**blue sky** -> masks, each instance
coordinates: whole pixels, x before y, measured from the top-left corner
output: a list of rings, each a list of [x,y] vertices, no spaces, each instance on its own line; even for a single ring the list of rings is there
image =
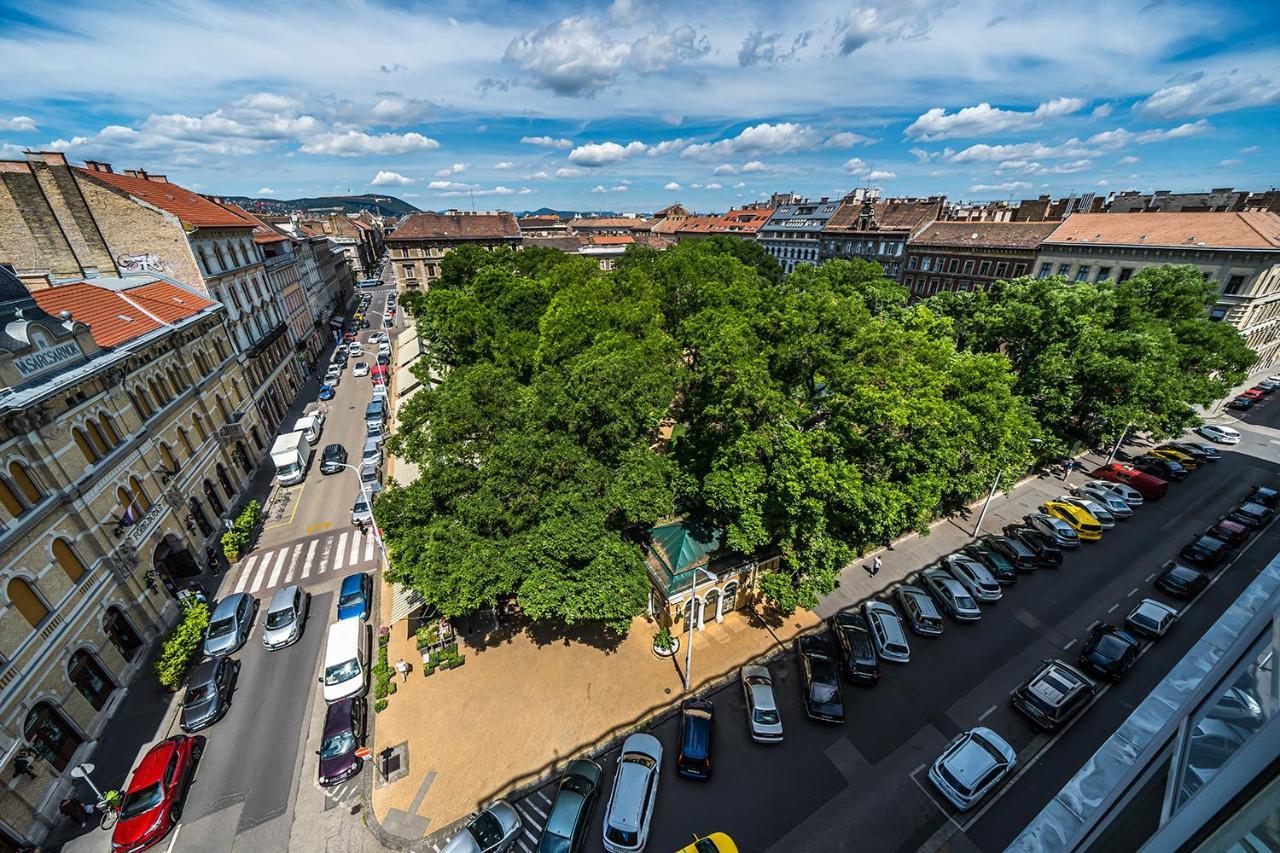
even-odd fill
[[[642,3],[373,2],[274,4],[178,0],[162,3],[48,2],[13,4],[0,0],[0,55],[5,57],[6,92],[0,98],[0,158],[19,158],[24,148],[64,150],[73,160],[105,159],[118,169],[143,167],[202,192],[280,197],[384,191],[425,208],[557,208],[650,211],[677,200],[698,211],[721,210],[781,191],[833,196],[860,185],[880,186],[885,194],[1015,199],[1045,193],[1273,186],[1280,148],[1280,5],[1274,2],[953,0]]]

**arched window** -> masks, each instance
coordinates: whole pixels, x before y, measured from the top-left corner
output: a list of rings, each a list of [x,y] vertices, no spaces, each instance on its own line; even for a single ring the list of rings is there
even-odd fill
[[[194,520],[202,535],[207,537],[214,531],[201,502],[196,497],[189,498],[188,505]]]
[[[186,452],[188,458],[191,458],[195,452],[192,444],[185,429],[180,426],[177,431],[178,437]]]
[[[200,413],[196,412],[193,417],[193,421],[197,431],[201,438],[202,443],[208,439],[209,435],[204,423],[203,418]]]
[[[227,356],[225,347],[222,340],[219,338],[213,338],[213,345],[218,355],[220,361],[225,360]]]
[[[79,580],[86,572],[86,568],[70,544],[65,539],[57,538],[52,545],[52,549],[55,560],[64,572],[73,583]]]
[[[105,456],[109,451],[112,445],[107,440],[106,436],[98,422],[95,420],[91,419],[86,422],[89,432],[89,437],[98,452],[101,456]]]
[[[163,466],[165,470],[176,474],[180,469],[179,461],[167,443],[162,442],[160,445],[160,453]]]
[[[109,439],[113,446],[119,445],[121,441],[120,435],[114,424],[114,420],[110,414],[104,412],[99,414],[99,419],[108,439]]]
[[[24,722],[23,731],[24,738],[32,745],[41,756],[60,772],[66,769],[72,757],[83,741],[59,709],[45,702],[39,702],[28,714]]]
[[[126,661],[131,661],[142,647],[143,642],[127,617],[119,607],[113,605],[108,610],[107,617],[104,624],[105,633],[112,644]]]
[[[198,350],[193,354],[201,376],[206,376],[210,371],[209,364],[202,351]]]
[[[26,509],[5,480],[0,480],[0,502],[13,518],[18,518],[26,512]]]
[[[29,503],[33,505],[37,504],[42,500],[43,496],[23,463],[16,461],[10,462],[9,471],[11,479]]]
[[[216,475],[227,497],[228,501],[234,500],[235,492],[226,469],[220,461],[216,466]]]
[[[137,506],[140,512],[145,512],[151,508],[151,502],[149,496],[140,480],[135,476],[130,476],[130,483],[131,491]]]
[[[156,403],[157,407],[163,406],[167,400],[167,396],[163,392],[163,390],[156,378],[152,377],[148,383],[152,398]]]
[[[122,487],[117,487],[117,499],[121,509],[122,515],[122,519],[128,524],[132,524],[137,522],[141,516],[142,512],[141,507],[136,504],[136,500],[127,490]]]
[[[10,602],[17,609],[32,628],[36,628],[45,620],[49,612],[48,608],[32,586],[25,580],[21,578],[12,578],[9,582],[7,588],[7,595]]]
[[[259,452],[265,448],[256,425],[251,426],[251,435],[256,447]]]
[[[88,463],[92,465],[98,461],[101,457],[89,440],[84,430],[79,427],[75,427],[72,431],[73,440]]]
[[[230,413],[222,396],[218,395],[216,398],[216,402],[221,414],[224,423],[229,423],[231,419]]]
[[[218,495],[212,482],[206,477],[203,482],[203,488],[206,498],[216,514],[220,516],[225,512],[225,507]]]
[[[171,365],[168,369],[168,376],[170,383],[175,390],[175,394],[180,393],[190,384],[185,381],[176,367]]]
[[[80,649],[73,653],[68,662],[68,677],[84,697],[95,710],[102,710],[115,686],[111,677],[94,656],[84,649]]]

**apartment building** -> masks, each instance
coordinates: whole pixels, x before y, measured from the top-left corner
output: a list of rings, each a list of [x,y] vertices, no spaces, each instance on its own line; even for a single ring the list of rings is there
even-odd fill
[[[820,259],[862,259],[880,264],[887,278],[901,280],[907,241],[939,216],[943,200],[939,197],[927,199],[879,199],[877,191],[860,188],[842,199],[839,207],[822,229]]]
[[[774,194],[778,200],[786,198],[788,202],[776,204],[772,216],[758,229],[757,238],[768,253],[779,261],[785,273],[790,273],[800,264],[816,265],[821,259],[821,238],[823,230],[841,205],[825,196],[816,201]]]
[[[975,290],[987,288],[992,282],[1031,274],[1040,244],[1059,226],[1058,222],[972,222],[936,221],[930,223],[908,241],[904,269],[901,280],[914,297],[926,297],[943,290]]]
[[[426,288],[440,276],[441,261],[448,252],[461,245],[476,245],[490,250],[503,246],[518,248],[523,237],[514,215],[507,212],[470,213],[452,210],[445,213],[417,213],[407,216],[386,238],[388,262],[393,268],[397,290]]]

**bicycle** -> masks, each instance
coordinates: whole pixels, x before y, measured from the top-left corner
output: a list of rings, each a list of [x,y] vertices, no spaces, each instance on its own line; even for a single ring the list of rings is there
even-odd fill
[[[107,792],[95,805],[95,809],[100,812],[99,825],[104,830],[112,828],[119,819],[122,805],[122,798],[119,792],[113,790]]]

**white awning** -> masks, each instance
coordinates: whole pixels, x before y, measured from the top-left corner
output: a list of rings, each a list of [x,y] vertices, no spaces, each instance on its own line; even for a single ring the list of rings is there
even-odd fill
[[[391,584],[392,591],[391,622],[396,622],[411,615],[426,603],[419,592],[409,587],[396,583]]]
[[[399,342],[399,348],[398,363],[401,365],[408,365],[421,356],[421,346],[418,338],[415,334],[412,338],[406,340],[402,335]]]

